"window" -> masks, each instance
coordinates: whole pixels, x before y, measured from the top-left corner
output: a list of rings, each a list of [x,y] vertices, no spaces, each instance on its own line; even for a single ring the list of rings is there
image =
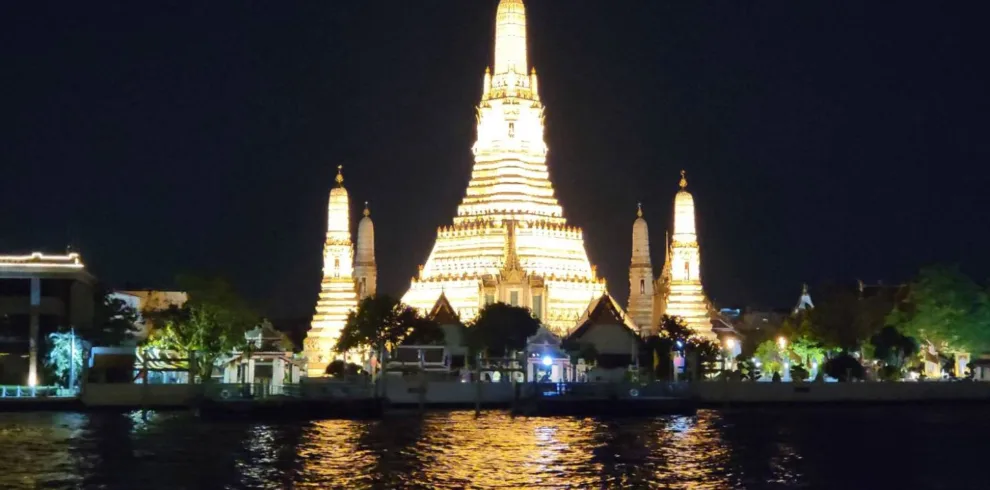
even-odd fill
[[[640,291],[640,294],[645,294],[645,281],[644,279],[640,279],[639,287]]]
[[[685,280],[690,280],[690,266],[689,262],[685,262],[684,264],[684,268]]]
[[[532,311],[535,318],[542,320],[542,295],[534,294],[532,300]]]
[[[515,137],[514,136],[515,130],[514,122],[509,122],[508,125],[508,136],[511,138]]]
[[[360,295],[358,295],[362,298],[366,296],[367,294],[367,278],[363,277],[362,276],[360,283]]]
[[[515,306],[519,306],[519,292],[517,291],[513,291],[511,292],[510,293],[510,305]]]
[[[340,275],[340,259],[335,257],[334,262],[334,277],[339,277]]]

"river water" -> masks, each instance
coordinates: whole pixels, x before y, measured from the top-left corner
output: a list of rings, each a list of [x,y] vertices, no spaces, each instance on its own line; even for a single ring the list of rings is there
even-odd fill
[[[695,416],[667,416],[639,419],[556,418],[512,418],[505,412],[484,412],[477,419],[472,412],[393,413],[383,420],[363,421],[333,420],[289,423],[205,422],[188,413],[0,413],[0,488],[194,489],[381,488],[663,488],[708,489],[816,488],[857,489],[990,489],[990,421],[987,407],[891,407],[870,408],[701,410]]]

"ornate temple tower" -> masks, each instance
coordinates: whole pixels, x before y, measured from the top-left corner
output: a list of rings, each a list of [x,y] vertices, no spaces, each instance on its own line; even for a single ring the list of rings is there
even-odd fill
[[[652,333],[653,322],[654,280],[650,254],[649,239],[647,222],[643,217],[642,208],[639,204],[637,211],[637,217],[633,225],[631,262],[629,275],[630,285],[630,290],[627,308],[628,314],[644,334]]]
[[[698,334],[714,338],[712,327],[709,304],[704,293],[700,275],[700,252],[697,240],[693,195],[686,191],[687,183],[685,172],[681,170],[680,191],[675,195],[674,206],[674,231],[672,239],[667,250],[667,257],[661,277],[658,281],[659,315],[679,316]]]
[[[359,221],[357,236],[357,250],[354,267],[355,286],[359,300],[376,294],[377,267],[375,261],[374,238],[374,228],[367,202],[365,202],[364,217]]]
[[[431,254],[403,298],[406,303],[426,313],[443,293],[463,320],[471,320],[486,303],[501,302],[528,307],[551,329],[560,332],[569,330],[593,299],[599,298],[605,289],[605,282],[598,278],[584,247],[582,230],[568,225],[554,194],[546,163],[547,147],[544,140],[544,107],[540,101],[536,71],[527,72],[526,12],[522,0],[501,0],[496,14],[494,71],[485,69],[481,100],[477,109],[477,140],[473,148],[475,161],[467,191],[451,226],[441,227]]]
[[[304,343],[304,353],[307,358],[309,376],[321,376],[329,363],[334,357],[332,349],[345,324],[348,312],[358,307],[353,276],[353,249],[350,237],[349,220],[349,199],[347,191],[343,186],[342,167],[338,165],[337,186],[330,191],[328,210],[328,225],[324,249],[323,278],[312,324]]]

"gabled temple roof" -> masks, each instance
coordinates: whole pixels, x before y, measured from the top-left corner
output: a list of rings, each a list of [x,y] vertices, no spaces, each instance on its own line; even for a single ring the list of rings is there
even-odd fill
[[[607,292],[591,302],[585,312],[577,322],[577,327],[567,337],[581,336],[591,325],[600,324],[612,323],[625,326],[635,335],[639,337],[639,329]]]
[[[440,295],[427,317],[440,325],[450,325],[455,324],[460,325],[461,323],[459,316],[450,303],[444,293]]]
[[[537,344],[560,345],[561,341],[560,337],[559,337],[542,325],[534,335],[530,336],[527,340],[527,344]]]

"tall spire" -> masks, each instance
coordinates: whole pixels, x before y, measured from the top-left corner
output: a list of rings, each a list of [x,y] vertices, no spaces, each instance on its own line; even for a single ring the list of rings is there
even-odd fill
[[[686,189],[687,185],[686,175],[686,171],[681,169],[680,173],[681,177],[679,184],[680,188],[682,189]]]
[[[527,57],[526,22],[525,7],[522,0],[501,0],[497,9],[495,43],[495,63],[494,74],[514,73],[525,76],[528,72]]]
[[[633,322],[637,324],[644,335],[650,333],[652,325],[653,302],[654,292],[654,280],[650,254],[648,226],[643,216],[642,205],[637,204],[637,217],[633,223],[631,264],[629,272],[630,290],[627,307],[628,313]]]
[[[359,222],[358,227],[356,253],[354,261],[354,279],[359,299],[376,294],[377,278],[377,268],[375,258],[374,225],[370,216],[370,210],[366,200],[363,215]]]
[[[335,179],[335,180],[338,185],[338,186],[342,186],[344,179],[342,175],[342,165],[338,165],[338,173]]]

